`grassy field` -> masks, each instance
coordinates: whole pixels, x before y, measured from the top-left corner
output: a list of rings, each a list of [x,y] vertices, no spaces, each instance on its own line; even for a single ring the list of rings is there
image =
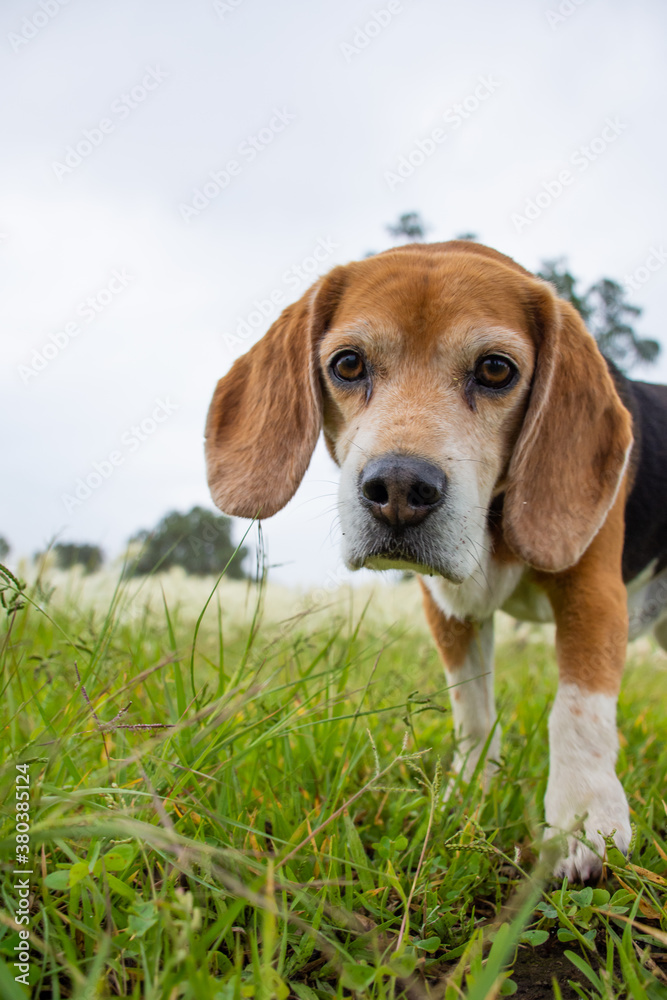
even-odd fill
[[[197,581],[175,573],[116,591],[109,577],[47,574],[19,595],[5,577],[1,654],[3,904],[0,916],[0,994],[3,999],[114,997],[208,1000],[243,998],[483,998],[514,994],[519,997],[667,998],[667,656],[645,643],[631,648],[620,707],[621,749],[619,764],[637,832],[630,860],[610,850],[607,877],[597,888],[550,883],[536,856],[547,770],[547,712],[557,684],[550,630],[501,622],[497,682],[504,739],[503,764],[486,796],[479,781],[455,789],[444,806],[439,793],[454,751],[451,719],[441,666],[422,620],[415,580],[365,591],[304,595],[269,587],[261,601],[254,585]],[[29,839],[29,908],[18,892],[17,789],[30,781]],[[30,989],[17,982],[15,962],[28,941]],[[12,916],[26,912],[30,937],[19,938]]]

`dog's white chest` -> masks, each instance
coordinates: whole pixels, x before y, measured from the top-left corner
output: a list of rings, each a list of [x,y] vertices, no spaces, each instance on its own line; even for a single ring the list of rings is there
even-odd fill
[[[448,616],[461,620],[484,621],[492,615],[494,611],[503,606],[517,588],[525,571],[525,566],[521,564],[499,564],[489,556],[491,541],[487,535],[484,545],[485,550],[470,577],[461,583],[455,584],[442,577],[426,576],[422,578],[438,606]]]

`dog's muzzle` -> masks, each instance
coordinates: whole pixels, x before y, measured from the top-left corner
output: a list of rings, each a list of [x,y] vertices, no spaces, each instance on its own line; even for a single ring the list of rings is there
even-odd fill
[[[349,569],[409,570],[426,575],[440,575],[455,583],[460,583],[470,574],[472,562],[466,519],[468,511],[461,489],[440,466],[427,459],[399,452],[389,452],[369,459],[361,471],[355,471],[354,479],[341,478],[341,516],[344,558]]]
[[[369,461],[361,472],[358,485],[360,501],[376,520],[396,533],[401,533],[404,529],[418,526],[444,502],[447,485],[445,473],[435,465],[425,460],[408,455],[390,453]]]

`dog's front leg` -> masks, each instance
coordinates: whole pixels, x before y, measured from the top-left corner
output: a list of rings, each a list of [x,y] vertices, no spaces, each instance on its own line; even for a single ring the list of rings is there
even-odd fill
[[[632,834],[626,797],[615,770],[618,746],[616,708],[627,645],[627,602],[621,576],[619,536],[617,511],[604,526],[578,564],[572,569],[542,581],[552,603],[556,625],[556,641],[559,669],[559,688],[549,720],[550,768],[545,802],[547,837],[567,833],[567,854],[556,867],[556,875],[566,875],[572,880],[592,878],[600,873],[605,846],[603,838],[612,834],[620,851],[627,852]],[[581,829],[593,850],[571,831]]]
[[[422,582],[422,588],[426,618],[444,663],[446,679],[449,687],[457,743],[453,765],[453,770],[467,781],[472,777],[490,735],[493,731],[486,755],[484,775],[486,780],[493,773],[500,749],[500,735],[497,723],[494,693],[493,650],[493,616],[480,624],[469,621],[462,621],[448,616],[439,608],[426,586]]]

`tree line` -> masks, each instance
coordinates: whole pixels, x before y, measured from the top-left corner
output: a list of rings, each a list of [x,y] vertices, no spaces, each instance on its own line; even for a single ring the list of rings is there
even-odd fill
[[[180,566],[188,573],[195,575],[218,575],[226,569],[226,576],[233,579],[243,579],[249,577],[243,565],[248,553],[246,546],[237,546],[232,539],[233,519],[217,514],[198,505],[186,513],[175,511],[167,513],[152,530],[142,529],[129,538],[125,562],[126,576],[141,576],[169,570],[174,566]],[[79,565],[87,574],[100,570],[105,562],[105,554],[100,546],[88,543],[72,543],[56,542],[45,552],[36,553],[35,560],[42,560],[50,551],[58,569],[67,570]],[[7,541],[0,536],[0,560],[5,559],[11,550]]]

